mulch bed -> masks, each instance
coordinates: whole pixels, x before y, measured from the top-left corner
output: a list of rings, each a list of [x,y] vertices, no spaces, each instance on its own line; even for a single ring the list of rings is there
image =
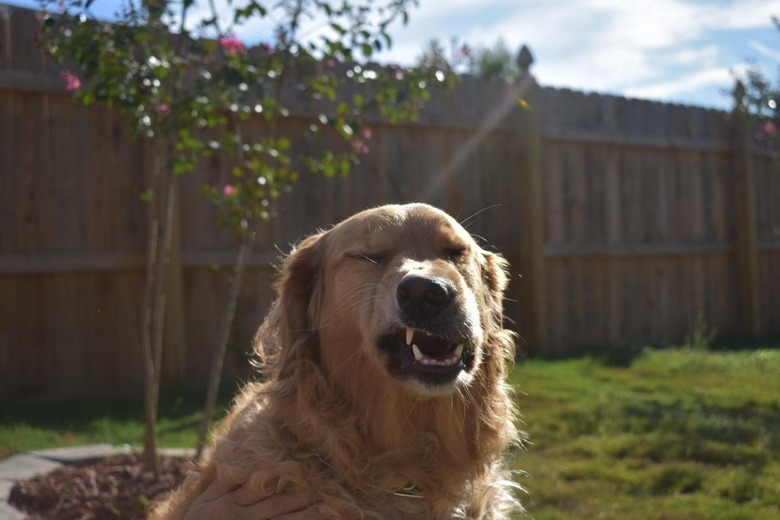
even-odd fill
[[[169,456],[161,456],[162,476],[157,482],[153,475],[144,471],[141,453],[129,453],[107,457],[93,463],[82,465],[67,465],[52,472],[19,482],[12,488],[9,503],[28,514],[30,519],[84,519],[88,520],[143,519],[147,517],[150,507],[154,502],[163,498],[184,479],[192,467],[191,459]]]

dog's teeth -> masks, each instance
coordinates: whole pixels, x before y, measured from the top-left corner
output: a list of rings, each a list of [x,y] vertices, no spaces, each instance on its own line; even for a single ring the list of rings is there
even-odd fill
[[[464,345],[463,344],[459,344],[456,348],[453,353],[456,358],[460,358],[462,355],[464,349]]]
[[[413,349],[414,356],[417,361],[421,361],[423,359],[423,355],[419,348],[416,344],[412,344],[412,351]]]
[[[407,346],[412,344],[413,337],[414,333],[414,329],[411,327],[407,327],[406,330],[406,342]]]

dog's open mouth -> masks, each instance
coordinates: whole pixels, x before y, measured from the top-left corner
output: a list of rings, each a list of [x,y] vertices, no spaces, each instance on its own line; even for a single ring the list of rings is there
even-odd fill
[[[379,340],[379,347],[391,356],[390,371],[393,375],[403,378],[413,378],[432,385],[438,385],[452,382],[461,371],[469,369],[473,359],[473,352],[466,341],[453,341],[410,326],[395,332],[381,336]]]

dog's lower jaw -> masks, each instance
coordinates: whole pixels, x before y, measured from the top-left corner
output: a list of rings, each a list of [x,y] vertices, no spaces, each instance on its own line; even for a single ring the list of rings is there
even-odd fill
[[[439,335],[407,326],[391,328],[389,332],[379,335],[373,348],[381,356],[384,370],[397,384],[419,397],[427,398],[445,396],[467,389],[478,367],[479,356],[478,343],[473,337]]]
[[[450,396],[459,392],[467,391],[469,386],[473,379],[473,375],[471,373],[461,370],[453,381],[445,384],[433,384],[414,378],[406,378],[398,382],[417,398],[423,400],[439,398]]]

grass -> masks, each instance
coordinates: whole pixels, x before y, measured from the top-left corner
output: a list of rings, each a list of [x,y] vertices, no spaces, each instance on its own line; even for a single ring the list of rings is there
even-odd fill
[[[612,519],[739,519],[780,518],[780,349],[717,353],[698,349],[646,351],[628,365],[616,366],[601,358],[547,362],[535,360],[518,366],[511,374],[530,441],[527,451],[515,453],[514,467],[525,472],[518,480],[529,490],[525,502],[531,517],[538,520],[595,518]]]
[[[144,429],[143,414],[143,399],[139,396],[112,396],[83,398],[15,404],[0,404],[0,460],[15,453],[32,450],[97,443],[107,443],[119,446],[128,445],[138,447],[142,446]],[[161,414],[158,425],[158,442],[161,447],[194,447],[197,439],[197,433],[202,417],[202,409],[205,398],[203,391],[196,392],[189,389],[168,389],[161,394],[160,408]],[[224,396],[218,404],[218,410],[223,410],[228,404],[230,391],[223,391],[219,393]]]
[[[519,481],[529,492],[523,499],[532,520],[588,519],[592,518],[668,520],[780,518],[780,350],[721,352],[687,348],[672,350],[647,350],[628,357],[596,356],[582,359],[553,361],[533,360],[518,364],[511,374],[530,445],[512,454]],[[99,442],[140,446],[143,433],[141,398],[92,398],[0,407],[0,458],[25,450]],[[169,390],[161,403],[160,444],[164,446],[194,446],[201,413],[202,393]]]

